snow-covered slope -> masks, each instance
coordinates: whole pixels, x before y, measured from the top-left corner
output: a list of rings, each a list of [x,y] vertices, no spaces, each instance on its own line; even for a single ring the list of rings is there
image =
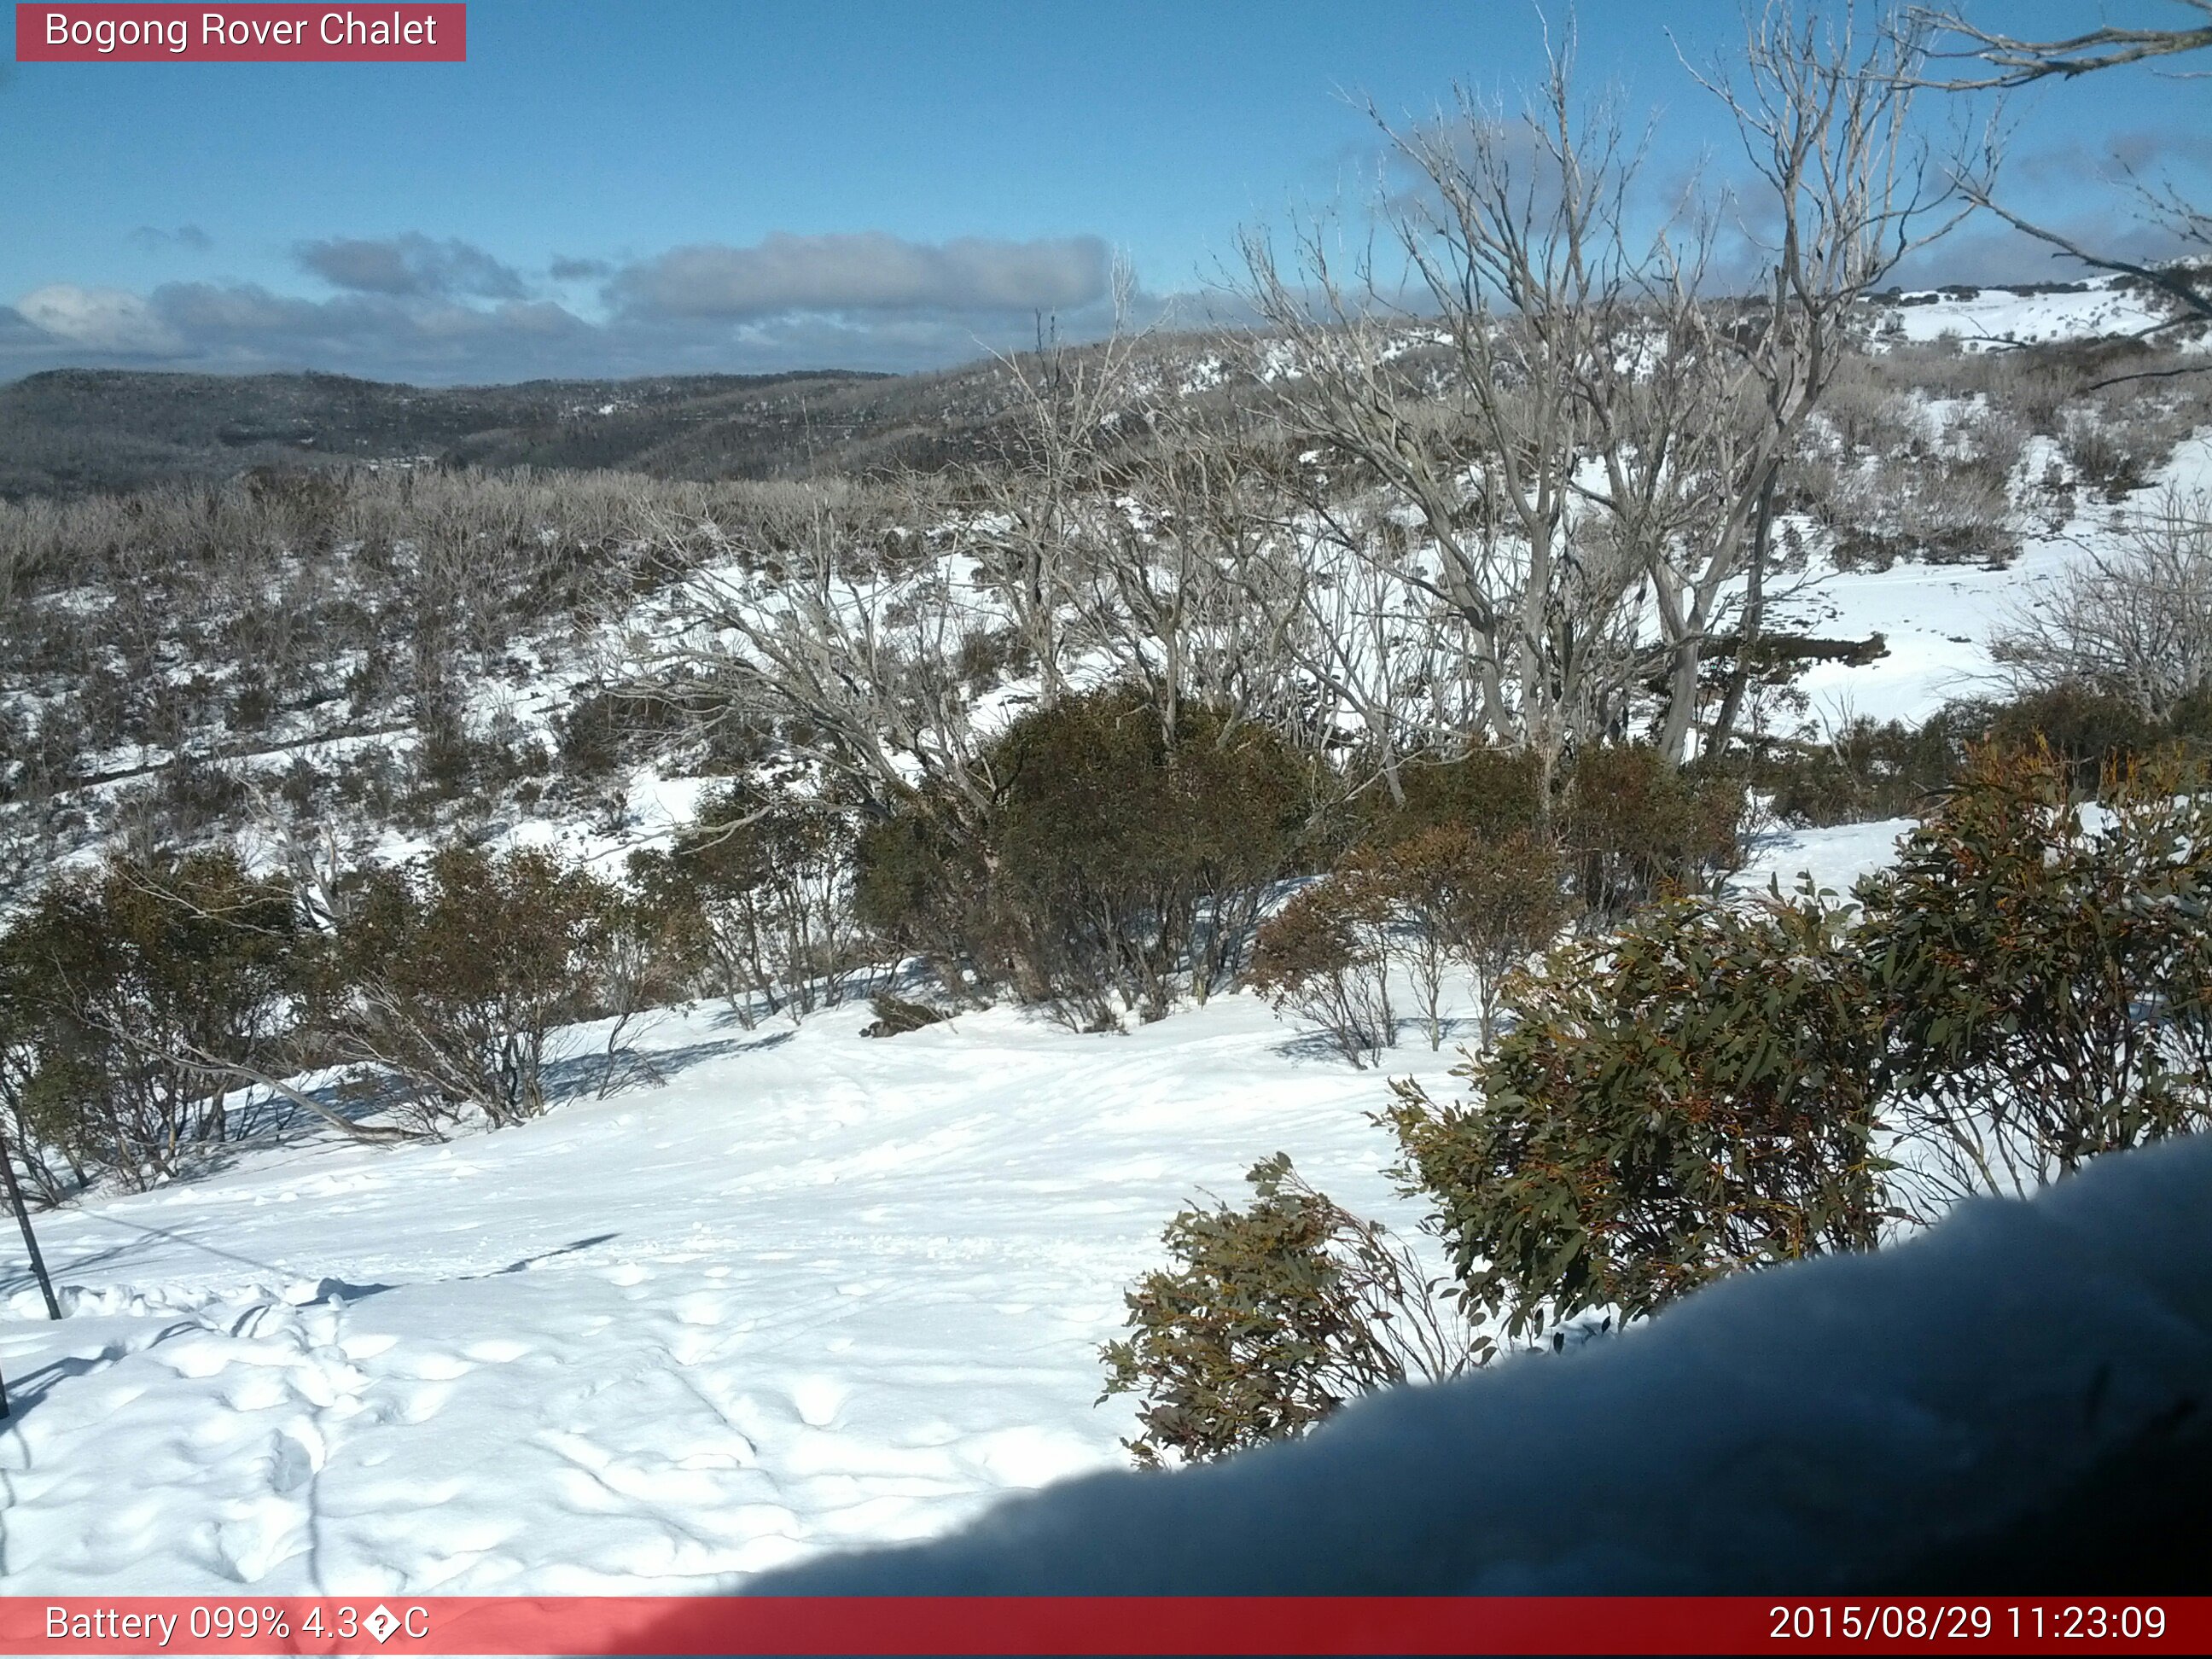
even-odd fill
[[[19,1590],[525,1590],[702,1588],[824,1546],[939,1531],[1001,1491],[1117,1462],[1127,1412],[1097,1408],[1097,1343],[1119,1331],[1121,1287],[1158,1256],[1158,1229],[1197,1185],[1237,1195],[1245,1167],[1280,1147],[1347,1202],[1387,1209],[1378,1079],[1329,1058],[1241,995],[1118,1038],[1085,1037],[1002,1010],[880,1042],[860,1039],[860,1006],[749,1034],[707,1012],[664,1024],[652,1040],[666,1085],[562,1107],[531,1126],[444,1146],[387,1151],[325,1143],[250,1155],[212,1178],[45,1218],[41,1231],[71,1316],[50,1325],[14,1254],[0,1355],[17,1414],[0,1430],[5,1584]],[[1435,1074],[1444,1065],[1419,1048],[1395,1057]]]
[[[780,1574],[763,1588],[799,1594],[1478,1595],[1820,1594],[1843,1591],[2167,1591],[2204,1585],[2201,1485],[2212,1450],[2200,1400],[2212,1365],[2212,1246],[2202,1223],[2212,1199],[2212,1138],[2111,1158],[2033,1203],[1976,1200],[1921,1238],[1870,1255],[1829,1257],[1717,1284],[1615,1341],[1358,1402],[1308,1439],[1172,1476],[1116,1473],[1012,1504],[960,1539]]]
[[[2124,278],[2100,276],[2057,288],[1965,287],[1904,294],[1880,308],[1881,331],[1891,338],[1918,343],[1951,337],[1970,350],[2134,335],[2167,319],[2169,313],[2152,293]]]
[[[1818,635],[1857,639],[1882,635],[1887,653],[1869,663],[1820,662],[1809,667],[1800,684],[1816,726],[1835,726],[1855,716],[1912,722],[1926,719],[1949,699],[2002,695],[2004,687],[1990,650],[1990,634],[2009,617],[2033,606],[2040,592],[2090,553],[2109,548],[2124,525],[2169,489],[2212,500],[2212,434],[2199,434],[2181,443],[2144,492],[2124,503],[2087,505],[2057,529],[2034,529],[2023,535],[2019,556],[2001,567],[1901,562],[1885,569],[1817,570],[1815,580],[1778,608],[1779,624]]]
[[[1366,1115],[1384,1102],[1383,1084],[1241,994],[1118,1036],[1085,1036],[1003,1008],[883,1041],[862,1040],[857,1006],[748,1033],[709,1010],[667,1019],[646,1042],[664,1082],[563,1106],[532,1125],[440,1146],[382,1150],[324,1140],[246,1152],[219,1174],[143,1195],[91,1200],[40,1224],[70,1316],[51,1324],[7,1236],[0,1357],[17,1414],[0,1429],[0,1583],[16,1591],[545,1591],[714,1586],[826,1547],[939,1533],[1001,1492],[1121,1462],[1127,1403],[1098,1406],[1097,1344],[1120,1333],[1122,1287],[1159,1258],[1158,1229],[1197,1190],[1241,1199],[1243,1170],[1279,1149],[1341,1202],[1406,1226],[1416,1218],[1380,1173],[1389,1143]],[[1745,879],[1810,867],[1832,886],[1884,856],[1894,824],[1775,840]],[[1411,1032],[1387,1063],[1449,1090],[1452,1048],[1432,1055]]]

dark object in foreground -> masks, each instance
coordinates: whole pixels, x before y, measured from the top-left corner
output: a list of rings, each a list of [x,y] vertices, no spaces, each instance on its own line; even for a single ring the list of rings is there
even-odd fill
[[[946,1020],[951,1016],[922,1004],[904,1000],[885,992],[871,997],[870,1006],[878,1018],[861,1030],[862,1037],[878,1038],[892,1036]]]
[[[1972,1200],[1926,1236],[1869,1255],[1830,1257],[1723,1281],[1615,1339],[1563,1355],[1516,1360],[1452,1385],[1399,1389],[1352,1405],[1307,1437],[1174,1474],[1109,1473],[1006,1502],[963,1534],[933,1543],[824,1560],[760,1580],[762,1593],[808,1595],[1194,1595],[2171,1594],[2212,1590],[2203,1505],[2212,1465],[2212,1138],[2105,1158],[2032,1203]]]

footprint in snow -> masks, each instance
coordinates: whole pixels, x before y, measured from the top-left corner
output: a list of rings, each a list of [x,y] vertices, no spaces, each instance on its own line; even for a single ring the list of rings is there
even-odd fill
[[[834,1421],[850,1392],[845,1385],[825,1376],[801,1378],[791,1387],[790,1395],[793,1405],[803,1422],[811,1427],[825,1428]]]
[[[275,1435],[270,1453],[269,1483],[274,1492],[287,1492],[297,1490],[319,1472],[327,1458],[327,1448],[322,1436],[311,1421],[301,1419]]]

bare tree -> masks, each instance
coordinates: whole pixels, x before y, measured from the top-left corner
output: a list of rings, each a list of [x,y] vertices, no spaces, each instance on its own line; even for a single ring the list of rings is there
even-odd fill
[[[1147,433],[1121,458],[1102,509],[1097,544],[1087,550],[1073,593],[1084,646],[1103,655],[1116,677],[1143,687],[1171,745],[1188,709],[1200,705],[1225,717],[1218,729],[1224,742],[1245,721],[1261,719],[1287,732],[1299,729],[1301,712],[1283,602],[1309,574],[1281,542],[1281,495],[1269,465],[1237,410],[1172,398],[1146,412]]]
[[[980,470],[967,481],[981,507],[958,517],[959,550],[975,562],[976,583],[990,590],[1007,611],[1012,629],[1037,667],[1042,696],[1049,702],[1065,690],[1065,638],[1071,581],[1082,562],[1082,550],[1109,532],[1098,489],[1106,453],[1131,410],[1140,337],[1126,325],[1134,280],[1126,264],[1117,264],[1113,278],[1116,325],[1105,341],[1089,349],[1075,349],[1041,319],[1035,353],[1001,355],[999,366],[1012,392],[1010,451],[1000,465]]]
[[[799,737],[805,751],[878,802],[987,807],[994,793],[973,720],[973,690],[960,670],[965,644],[988,631],[995,615],[972,588],[963,591],[944,561],[949,539],[915,522],[866,523],[824,491],[803,503],[772,538],[735,538],[714,521],[658,520],[649,526],[655,558],[668,580],[669,627],[659,632],[634,629],[627,647],[632,686],[690,708],[702,723],[747,717]]]
[[[2033,601],[2019,607],[1996,635],[1991,649],[2021,690],[2045,690],[2064,684],[2082,684],[2124,699],[2153,719],[2165,718],[2181,701],[2212,683],[2212,499],[2169,488],[2148,510],[2133,515],[2116,547],[2087,549]]]
[[[1908,255],[1948,232],[1972,206],[1996,165],[1995,137],[1988,131],[1938,159],[1920,135],[1914,117],[1918,71],[1928,50],[1926,23],[1893,15],[1866,28],[1849,6],[1837,21],[1778,3],[1748,15],[1739,58],[1694,75],[1729,109],[1760,189],[1748,202],[1747,228],[1765,266],[1755,297],[1732,318],[1719,338],[1735,352],[1759,413],[1747,434],[1722,465],[1724,483],[1705,575],[1722,570],[1745,577],[1737,658],[1706,740],[1716,750],[1726,743],[1742,708],[1751,653],[1764,624],[1775,492],[1783,463],[1850,347],[1853,310]]]
[[[1951,8],[1916,10],[1917,25],[1945,43],[1935,60],[1978,65],[1955,76],[1925,70],[1926,84],[1950,92],[2012,88],[2053,79],[2066,81],[2121,66],[2162,60],[2212,47],[2212,0],[2167,0],[2204,21],[2172,27],[2100,27],[2071,37],[2040,41],[1983,29]],[[2201,266],[2130,259],[2109,250],[2094,248],[2073,234],[2029,219],[1996,201],[1985,179],[1970,185],[1970,198],[2018,230],[2091,269],[2128,276],[2147,284],[2173,303],[2175,313],[2143,331],[2154,334],[2181,324],[2212,320],[2212,283]],[[2143,180],[2130,174],[2129,185],[2141,221],[2179,246],[2212,249],[2212,211],[2184,198],[2171,183]]]
[[[1469,738],[1528,745],[1550,769],[1575,739],[1588,735],[1622,665],[1601,647],[1631,586],[1589,534],[1576,485],[1592,438],[1584,391],[1599,356],[1612,355],[1635,263],[1626,242],[1635,158],[1613,105],[1581,106],[1570,87],[1571,52],[1559,54],[1531,106],[1512,117],[1462,91],[1451,118],[1401,132],[1376,118],[1420,188],[1384,208],[1406,279],[1387,282],[1370,246],[1341,275],[1323,226],[1300,233],[1287,275],[1268,239],[1251,234],[1243,241],[1243,296],[1279,337],[1287,420],[1413,508],[1425,537],[1418,550],[1394,537],[1360,550],[1442,606],[1460,634],[1476,690]]]
[[[1279,336],[1286,420],[1417,517],[1421,540],[1350,533],[1337,479],[1301,498],[1306,519],[1432,600],[1454,625],[1473,682],[1466,735],[1529,747],[1550,767],[1570,745],[1626,731],[1630,701],[1648,675],[1661,690],[1657,746],[1679,762],[1698,726],[1702,662],[1733,626],[1740,658],[1708,743],[1725,743],[1741,706],[1748,655],[1763,619],[1779,467],[1848,349],[1852,309],[1906,254],[1953,224],[1966,205],[1916,133],[1909,74],[1923,46],[1909,30],[1830,23],[1778,5],[1750,19],[1740,56],[1698,77],[1731,111],[1762,188],[1747,218],[1764,265],[1758,295],[1735,302],[1712,295],[1718,218],[1710,209],[1653,199],[1614,96],[1583,100],[1572,88],[1571,42],[1524,111],[1510,116],[1463,93],[1447,118],[1386,135],[1416,183],[1382,210],[1405,278],[1392,290],[1370,246],[1342,274],[1322,228],[1302,233],[1287,272],[1265,239],[1246,238],[1244,295]],[[1656,634],[1656,648],[1638,645],[1639,623]]]
[[[2140,28],[2106,26],[2066,39],[2038,41],[1981,29],[1954,10],[1919,9],[1918,18],[1957,40],[1959,46],[1936,55],[1947,59],[1968,58],[1979,61],[1982,70],[1934,82],[1948,88],[2013,88],[2049,78],[2069,79],[2094,71],[2212,47],[2212,0],[2168,0],[2205,18],[2205,23],[2186,27]]]

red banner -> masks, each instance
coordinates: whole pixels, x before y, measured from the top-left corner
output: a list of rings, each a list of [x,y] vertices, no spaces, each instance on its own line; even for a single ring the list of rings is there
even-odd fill
[[[239,1655],[1193,1655],[1885,1653],[2212,1652],[2212,1598],[1203,1598],[411,1597],[349,1598],[0,1598],[0,1654]]]
[[[15,8],[15,55],[18,62],[463,62],[466,56],[466,6],[461,3],[344,4],[240,3],[196,5],[168,3],[18,3]]]

